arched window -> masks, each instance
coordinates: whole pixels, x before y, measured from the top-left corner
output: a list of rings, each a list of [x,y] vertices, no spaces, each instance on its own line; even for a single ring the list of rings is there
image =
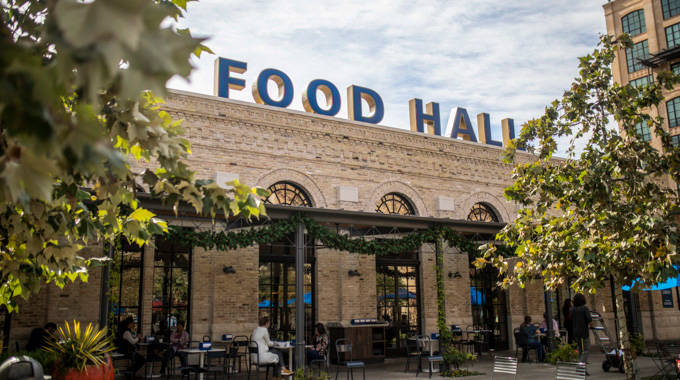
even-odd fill
[[[622,25],[624,33],[627,33],[633,36],[646,32],[646,27],[644,15],[644,10],[638,10],[630,13],[623,17],[622,18]]]
[[[302,188],[294,184],[287,182],[277,182],[269,187],[268,190],[271,194],[264,202],[270,204],[275,204],[306,207],[313,207],[309,197]]]
[[[403,196],[397,193],[388,193],[380,199],[378,203],[376,208],[376,212],[386,214],[409,215],[416,215],[413,207],[407,199]]]
[[[468,215],[467,220],[471,221],[492,222],[499,222],[498,218],[494,211],[487,205],[483,203],[476,203],[472,208]]]

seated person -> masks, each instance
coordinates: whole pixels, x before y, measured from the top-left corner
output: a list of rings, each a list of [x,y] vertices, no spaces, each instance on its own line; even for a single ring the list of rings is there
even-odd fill
[[[554,319],[552,319],[552,329],[554,332],[556,338],[560,337],[559,327],[557,321]],[[544,318],[543,320],[539,326],[540,331],[546,331],[547,333],[547,313],[542,314]]]
[[[528,346],[537,348],[538,356],[538,360],[542,362],[543,360],[543,347],[541,343],[537,340],[535,334],[537,330],[536,326],[531,323],[531,316],[525,316],[524,321],[520,326],[520,332],[526,333],[528,338]],[[526,361],[526,356],[524,356],[528,353],[527,349],[523,356],[522,361]]]
[[[322,359],[327,352],[329,342],[329,338],[326,332],[324,327],[322,323],[317,323],[315,327],[314,348],[307,348],[307,360],[310,365],[312,361]]]
[[[176,330],[170,334],[170,342],[173,348],[173,350],[176,354],[180,350],[187,347],[190,340],[188,332],[184,329],[185,325],[184,321],[179,321],[177,324]],[[182,366],[186,366],[186,355],[180,354],[179,356]]]
[[[26,346],[26,351],[35,351],[42,348],[47,345],[50,340],[54,341],[53,335],[57,328],[56,324],[50,322],[41,328],[39,327],[32,330],[31,335],[28,342]]]
[[[289,376],[293,374],[292,372],[286,369],[283,354],[277,349],[269,349],[275,345],[270,339],[268,329],[270,325],[269,317],[264,316],[259,319],[259,326],[252,332],[251,341],[256,342],[258,346],[258,354],[260,362],[258,364],[278,363],[277,367],[281,367],[281,376]],[[250,357],[255,363],[257,359],[254,354]]]
[[[143,356],[136,352],[135,347],[139,340],[138,338],[132,336],[132,330],[135,325],[133,317],[129,317],[120,323],[116,340],[117,351],[134,362],[133,371],[133,378],[135,373],[145,365],[146,360]]]

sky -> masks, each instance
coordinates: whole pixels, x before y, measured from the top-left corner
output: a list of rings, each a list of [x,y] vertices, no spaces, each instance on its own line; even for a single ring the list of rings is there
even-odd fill
[[[273,68],[288,74],[294,86],[294,99],[289,109],[303,110],[301,95],[311,80],[324,78],[339,88],[342,107],[337,117],[347,119],[347,87],[355,85],[372,89],[380,95],[385,105],[385,115],[380,125],[409,130],[409,100],[414,98],[439,103],[442,129],[446,126],[450,110],[455,107],[466,107],[476,131],[476,115],[483,112],[490,114],[493,139],[501,140],[500,119],[513,118],[517,130],[525,121],[542,116],[547,104],[560,97],[578,73],[578,57],[592,53],[605,29],[603,0],[431,0],[413,1],[391,0],[266,0],[203,0],[191,3],[180,27],[189,27],[194,36],[209,38],[205,43],[216,55],[204,54],[194,61],[196,68],[188,82],[182,79],[171,79],[168,87],[209,95],[213,94],[214,61],[218,57],[247,62],[247,72],[233,75],[246,80],[246,88],[240,91],[230,91],[230,98],[254,103],[251,87],[262,69]],[[560,151],[567,149],[566,142],[560,142]],[[269,93],[276,98],[272,82]]]

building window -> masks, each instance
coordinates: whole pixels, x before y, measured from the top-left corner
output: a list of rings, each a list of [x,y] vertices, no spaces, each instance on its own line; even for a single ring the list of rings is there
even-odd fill
[[[268,190],[271,194],[264,202],[270,204],[288,205],[292,206],[311,207],[312,205],[309,197],[302,188],[294,184],[287,182],[277,182],[269,187]]]
[[[258,317],[268,316],[271,322],[269,330],[270,336],[277,339],[287,340],[296,339],[295,311],[296,305],[296,282],[295,259],[296,250],[294,234],[286,235],[282,240],[259,246]],[[310,342],[313,337],[315,319],[314,290],[314,275],[315,271],[314,244],[307,244],[305,248],[304,287],[303,301],[305,306],[305,339]],[[302,188],[289,182],[278,182],[268,188],[271,194],[264,203],[294,206],[308,207],[312,206],[310,198]]]
[[[676,46],[680,45],[680,23],[678,23],[665,28],[667,44],[667,48],[672,48]]]
[[[642,141],[651,141],[652,137],[651,135],[651,131],[649,125],[647,121],[643,120],[635,125],[636,130],[639,136],[641,137]]]
[[[113,317],[112,326],[118,326],[120,322],[128,317],[132,317],[136,323],[140,321],[140,310],[142,295],[141,291],[143,278],[142,274],[144,253],[144,248],[137,245],[128,243],[127,239],[121,239],[118,249],[114,250],[113,262],[117,270],[112,271],[110,280],[112,284],[111,295],[111,304],[113,311]]]
[[[375,211],[378,213],[388,214],[407,215],[416,215],[413,207],[407,199],[401,195],[396,193],[389,193],[382,197],[378,203]]]
[[[668,117],[669,127],[676,127],[680,126],[680,96],[670,100],[666,102]]]
[[[624,33],[627,33],[633,36],[646,32],[646,27],[644,15],[644,10],[638,10],[630,13],[622,18],[622,24]]]
[[[628,83],[635,88],[647,86],[653,82],[653,78],[651,74],[647,76],[632,80]]]
[[[671,71],[675,74],[680,75],[680,63],[676,63],[671,65]]]
[[[175,330],[179,321],[185,321],[185,326],[190,326],[190,303],[191,247],[173,244],[161,237],[157,237],[154,264],[152,297],[152,334],[169,337],[170,332]]]
[[[467,220],[471,221],[492,222],[499,222],[498,218],[494,211],[487,205],[483,203],[476,203],[472,208],[468,215]]]
[[[628,69],[628,73],[632,73],[636,71],[644,69],[646,67],[639,60],[646,60],[649,56],[648,46],[648,42],[649,41],[645,40],[638,43],[634,44],[631,49],[626,50],[626,56]]]
[[[663,18],[666,19],[673,17],[679,14],[680,14],[680,0],[661,0],[661,2],[663,13]]]

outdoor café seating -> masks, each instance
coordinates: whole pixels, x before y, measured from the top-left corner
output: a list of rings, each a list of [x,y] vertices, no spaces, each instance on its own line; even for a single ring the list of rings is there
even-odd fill
[[[671,379],[678,378],[678,368],[676,364],[675,359],[680,357],[680,344],[676,343],[670,343],[656,342],[657,355],[651,356],[658,369],[657,374],[662,375],[664,379]]]
[[[172,347],[168,347],[168,364],[166,370],[167,375],[168,379],[175,376],[179,371],[182,380],[185,375],[188,379],[190,374],[191,373],[197,374],[197,369],[192,366],[186,365],[187,361],[187,355],[184,353],[176,353]]]
[[[514,379],[518,378],[517,377],[518,367],[518,361],[517,357],[506,357],[496,356],[494,359],[494,364],[492,372],[492,380],[494,379],[497,373],[505,374],[510,375],[514,375]]]
[[[528,334],[524,331],[518,331],[514,333],[516,345],[516,356],[520,347],[523,353],[522,357],[522,361],[527,360],[530,356],[531,349],[536,352],[536,362],[538,362],[538,347],[529,345],[529,339]],[[531,362],[530,358],[528,361]]]
[[[250,341],[247,347],[248,351],[247,359],[248,363],[248,378],[249,380],[254,366],[254,369],[257,374],[257,379],[259,380],[260,376],[260,369],[264,367],[266,371],[265,375],[265,379],[269,379],[269,369],[271,368],[275,375],[278,367],[278,363],[260,363],[259,350],[258,344],[254,341]],[[252,359],[255,358],[255,360]]]
[[[350,377],[350,372],[353,380],[353,369],[357,368],[361,368],[363,371],[363,379],[365,380],[366,371],[364,362],[360,361],[354,361],[352,354],[352,341],[347,338],[342,338],[335,341],[335,345],[337,356],[337,363],[338,363],[335,380],[339,379],[338,378],[339,372],[341,366],[345,366],[347,370],[347,379],[351,378]],[[347,361],[347,355],[350,358]]]
[[[569,362],[563,362],[559,361],[561,362],[557,362],[556,369],[556,380],[585,380],[587,372],[585,363]]]
[[[417,336],[413,334],[406,337],[405,342],[406,352],[407,356],[406,357],[407,359],[404,373],[405,372],[408,372],[410,368],[410,364],[411,358],[417,358],[419,361],[421,353],[418,347]]]

